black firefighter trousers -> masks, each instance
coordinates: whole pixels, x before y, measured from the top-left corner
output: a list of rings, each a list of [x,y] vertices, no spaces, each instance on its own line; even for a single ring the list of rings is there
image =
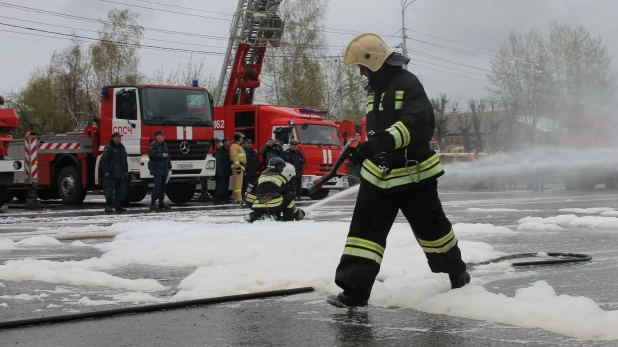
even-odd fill
[[[461,253],[450,222],[445,215],[438,196],[436,179],[430,179],[419,186],[402,192],[385,193],[363,179],[361,183],[345,248],[336,272],[335,283],[347,293],[368,300],[376,277],[379,272],[388,234],[400,209],[406,218],[427,258],[430,269],[434,272],[459,274],[467,269],[461,258]]]

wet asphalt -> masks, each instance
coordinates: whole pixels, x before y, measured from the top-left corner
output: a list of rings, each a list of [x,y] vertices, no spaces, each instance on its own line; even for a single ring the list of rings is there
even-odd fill
[[[0,330],[0,345],[5,346],[522,346],[618,346],[618,341],[583,341],[541,330],[424,313],[410,309],[392,309],[372,307],[366,312],[351,312],[331,307],[324,302],[325,293],[313,293],[287,297],[194,307],[143,314],[118,316],[100,319]],[[501,235],[467,236],[466,241],[483,241],[506,253],[537,252],[573,252],[591,254],[594,260],[586,263],[518,268],[510,274],[471,274],[482,279],[487,290],[512,296],[516,290],[539,280],[546,280],[560,294],[579,295],[591,298],[605,310],[618,310],[618,229],[582,229],[556,232],[543,231]],[[562,208],[612,207],[618,209],[617,192],[600,189],[592,192],[567,192],[556,186],[542,193],[523,191],[489,192],[440,191],[444,207],[452,223],[487,223],[516,228],[518,219],[528,216],[548,217],[567,213],[557,211]],[[97,287],[69,286],[30,281],[16,283],[4,281],[6,287],[0,288],[2,295],[30,294],[46,296],[33,300],[0,300],[9,303],[9,308],[0,308],[0,321],[100,310],[121,307],[114,305],[87,307],[68,304],[66,299],[87,295],[94,300],[105,300],[116,291]],[[42,224],[49,227],[87,224],[106,225],[127,218],[138,218],[143,204],[133,205],[136,210],[127,215],[107,216],[96,212],[103,205],[94,197],[80,209],[70,208],[41,210],[49,215],[35,214],[16,205],[0,209],[0,236],[37,232]],[[46,248],[29,247],[11,251],[0,251],[0,261],[33,257],[57,260],[78,260],[100,255],[98,251],[90,247],[70,247],[67,242],[61,246]],[[172,289],[194,269],[186,269],[139,266],[129,266],[109,272],[127,278],[155,278]],[[331,204],[311,217],[315,220],[344,220],[352,215],[353,199]],[[170,218],[185,218],[215,208],[208,203],[189,204],[185,211],[174,211],[168,214]],[[470,212],[468,208],[534,209],[540,211]],[[216,207],[228,217],[244,214],[240,209]],[[342,212],[338,215],[324,213],[335,209]],[[92,239],[84,242],[97,243],[105,240]],[[157,295],[174,295],[171,290]],[[63,306],[49,309],[49,304]]]

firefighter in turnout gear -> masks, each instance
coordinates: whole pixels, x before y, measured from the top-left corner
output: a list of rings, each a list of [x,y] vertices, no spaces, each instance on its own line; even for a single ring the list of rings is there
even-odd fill
[[[335,277],[336,284],[344,290],[341,294],[327,296],[327,302],[335,306],[347,308],[366,306],[383,258],[388,234],[399,211],[405,216],[426,256],[431,271],[437,273],[448,273],[452,288],[459,288],[469,283],[470,277],[466,270],[451,223],[445,215],[437,191],[437,178],[444,173],[437,154],[429,148],[435,125],[434,111],[421,83],[416,76],[402,68],[410,60],[389,49],[381,38],[374,34],[363,34],[354,39],[347,47],[344,59],[345,65],[359,65],[361,74],[368,78],[366,112],[368,140],[358,146],[351,160],[361,166],[361,183],[346,244]]]
[[[166,182],[168,171],[172,170],[171,160],[169,154],[168,146],[164,141],[164,134],[162,130],[157,130],[155,133],[155,141],[150,142],[148,155],[149,159],[148,167],[151,175],[153,176],[154,184],[151,200],[150,210],[157,210],[156,201],[159,201],[158,209],[161,210],[172,209],[164,203]]]
[[[269,163],[266,170],[259,176],[257,186],[251,191],[246,193],[245,200],[247,205],[254,211],[244,218],[248,223],[267,218],[286,222],[295,220],[299,221],[303,219],[305,215],[303,210],[296,207],[293,196],[290,189],[289,183],[291,179],[296,173],[293,165],[286,163],[282,158],[274,157]]]
[[[229,150],[230,154],[230,159],[232,163],[231,167],[233,176],[233,186],[232,199],[235,204],[240,204],[242,201],[242,193],[243,179],[245,175],[246,155],[242,145],[244,137],[244,134],[237,132],[234,135],[234,142],[231,146]]]

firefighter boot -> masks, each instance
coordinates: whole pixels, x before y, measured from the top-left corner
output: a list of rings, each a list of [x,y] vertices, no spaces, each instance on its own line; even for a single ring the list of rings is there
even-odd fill
[[[336,295],[328,295],[326,301],[330,304],[336,307],[343,308],[347,308],[353,310],[366,309],[368,305],[366,300],[359,297],[351,293],[342,292]]]
[[[469,283],[471,279],[469,273],[466,271],[463,272],[458,274],[449,274],[449,277],[451,284],[452,289],[455,289],[460,288],[464,286]]]
[[[151,211],[157,210],[158,209],[155,201],[151,201],[150,208]]]
[[[171,207],[166,205],[163,201],[160,201],[158,207],[161,210],[167,210],[171,209]]]

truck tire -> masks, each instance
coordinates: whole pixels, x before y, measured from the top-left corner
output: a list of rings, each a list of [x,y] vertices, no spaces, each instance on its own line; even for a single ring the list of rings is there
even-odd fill
[[[8,202],[9,190],[8,186],[0,186],[0,207],[2,207],[6,201],[7,202]]]
[[[27,201],[28,194],[27,190],[19,190],[14,194],[16,199],[18,203],[26,203]]]
[[[85,190],[81,183],[81,176],[75,166],[68,166],[63,168],[58,176],[57,186],[58,188],[58,193],[64,204],[73,205],[81,204],[86,197]]]
[[[166,187],[166,194],[169,199],[176,204],[183,204],[188,202],[192,200],[196,191],[196,184],[180,183],[178,184],[173,184]]]
[[[312,200],[320,200],[324,199],[329,195],[330,191],[331,190],[327,189],[322,188],[309,195]]]
[[[139,189],[135,188],[130,191],[129,196],[129,202],[140,202],[145,198],[148,193],[148,189]]]

